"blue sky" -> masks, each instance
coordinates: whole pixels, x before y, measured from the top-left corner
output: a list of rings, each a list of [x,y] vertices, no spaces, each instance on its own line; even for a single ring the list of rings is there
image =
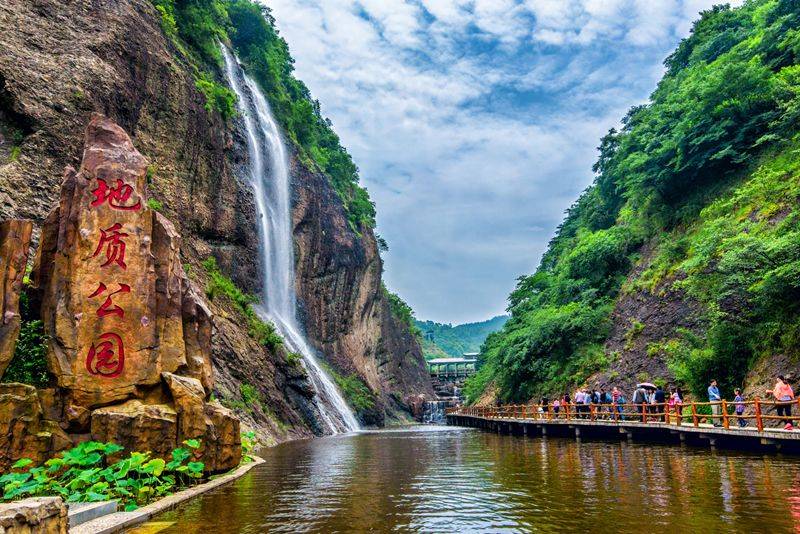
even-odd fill
[[[662,61],[688,32],[699,11],[711,7],[710,0],[267,0],[296,61],[297,74],[311,89],[361,170],[361,179],[378,207],[378,232],[388,241],[390,249],[385,255],[385,282],[414,308],[418,318],[454,323],[481,320],[503,312],[517,277],[533,271],[567,208],[593,179],[591,169],[600,137],[634,105],[645,102],[663,72]]]

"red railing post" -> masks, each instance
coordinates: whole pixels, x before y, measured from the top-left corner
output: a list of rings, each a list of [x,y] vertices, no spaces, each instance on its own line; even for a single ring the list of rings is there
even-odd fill
[[[723,426],[726,430],[729,429],[729,421],[727,408],[727,404],[725,399],[722,399],[721,403],[722,403],[723,422]]]
[[[696,406],[694,400],[691,404],[691,408],[693,420],[693,425],[696,427],[700,426],[699,425],[699,419],[697,415]]]
[[[759,397],[755,397],[755,412],[757,429],[759,432],[763,432],[763,424],[761,406]]]

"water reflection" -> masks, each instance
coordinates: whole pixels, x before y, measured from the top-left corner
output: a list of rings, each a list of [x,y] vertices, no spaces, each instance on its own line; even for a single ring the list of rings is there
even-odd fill
[[[736,453],[710,453],[706,450],[622,443],[578,442],[564,439],[499,436],[474,430],[430,427],[411,430],[365,433],[284,444],[264,452],[266,463],[236,482],[157,519],[177,522],[164,532],[338,532],[369,531],[482,532],[631,531],[662,529],[694,531],[793,531],[800,515],[800,461],[780,456],[765,457]]]

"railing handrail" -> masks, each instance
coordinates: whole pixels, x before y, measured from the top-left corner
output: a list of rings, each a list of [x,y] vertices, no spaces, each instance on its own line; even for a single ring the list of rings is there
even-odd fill
[[[561,402],[557,407],[552,403],[545,404],[537,403],[515,404],[496,406],[462,406],[445,409],[446,414],[455,414],[468,415],[486,418],[506,418],[528,420],[596,420],[622,422],[634,422],[671,424],[682,425],[685,420],[691,420],[691,425],[698,428],[701,419],[718,420],[723,428],[730,429],[730,421],[732,417],[742,421],[755,420],[757,432],[764,432],[764,421],[783,420],[791,420],[791,415],[769,415],[763,413],[766,408],[799,404],[800,400],[782,401],[776,399],[764,400],[757,397],[753,400],[731,401],[724,399],[717,401],[690,401],[655,403],[589,403]],[[719,413],[698,413],[698,406],[720,406]],[[753,411],[736,412],[738,406],[753,407]]]

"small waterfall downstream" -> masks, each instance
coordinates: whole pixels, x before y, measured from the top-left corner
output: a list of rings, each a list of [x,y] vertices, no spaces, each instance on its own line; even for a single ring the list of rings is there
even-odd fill
[[[249,161],[249,174],[253,187],[259,221],[259,230],[263,267],[263,291],[261,304],[256,311],[266,319],[272,322],[285,340],[289,349],[302,355],[304,364],[316,394],[316,403],[321,417],[329,432],[336,433],[358,430],[359,425],[334,383],[321,367],[303,334],[296,317],[296,306],[294,264],[294,251],[291,220],[290,179],[286,148],[267,101],[256,84],[244,71],[227,47],[221,46],[230,87],[237,94],[237,108],[244,121],[247,134]]]
[[[445,422],[445,410],[448,406],[448,401],[437,400],[435,401],[425,401],[424,410],[422,421],[423,423],[436,424],[441,424]]]

